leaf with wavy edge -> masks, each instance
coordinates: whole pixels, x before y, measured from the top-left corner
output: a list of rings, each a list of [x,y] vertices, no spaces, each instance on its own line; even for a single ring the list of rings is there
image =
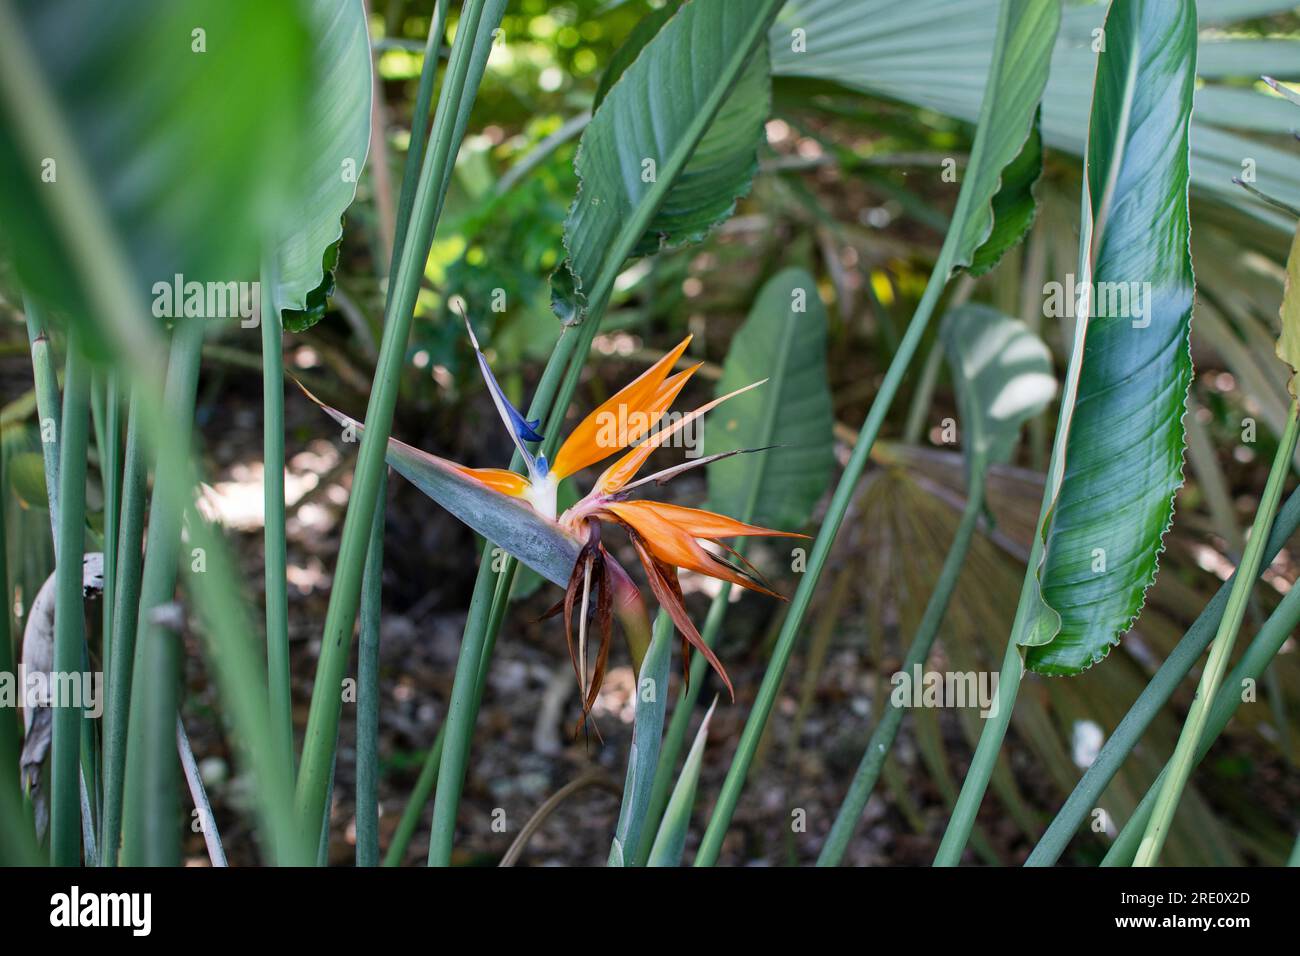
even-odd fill
[[[361,0],[312,0],[306,6],[306,19],[312,36],[311,55],[313,79],[307,105],[309,120],[292,181],[295,197],[290,216],[278,225],[273,245],[275,262],[272,290],[263,290],[276,310],[292,312],[284,322],[291,331],[304,330],[324,316],[326,298],[333,292],[333,274],[342,232],[342,216],[353,200],[370,145],[372,94],[372,69],[364,6]]]
[[[1026,666],[1045,674],[1075,674],[1102,659],[1136,620],[1157,572],[1163,536],[1172,522],[1174,495],[1182,483],[1183,417],[1192,374],[1189,340],[1194,284],[1189,247],[1189,131],[1197,52],[1196,12],[1192,0],[1114,0],[1105,23],[1105,52],[1099,56],[1084,179],[1078,287],[1098,290],[1079,320],[1039,529],[1045,540],[1038,575],[1038,606],[1015,639],[1026,649]],[[1138,294],[1125,314],[1114,315],[1122,300],[1110,294],[1136,282]]]
[[[632,255],[646,255],[668,245],[697,240],[733,210],[736,200],[748,191],[756,165],[756,151],[769,110],[769,68],[754,9],[733,0],[689,0],[666,22],[612,85],[582,137],[574,164],[581,184],[565,225],[564,242],[568,255],[557,280],[557,313],[570,324],[581,320],[590,293],[623,262],[610,259],[627,248],[620,236],[644,209],[655,210],[632,247]],[[702,120],[713,117],[697,141]]]

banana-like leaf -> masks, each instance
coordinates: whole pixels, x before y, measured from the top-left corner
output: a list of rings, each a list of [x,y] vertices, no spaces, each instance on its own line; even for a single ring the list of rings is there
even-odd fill
[[[765,386],[734,398],[705,430],[705,454],[715,454],[738,448],[777,447],[756,458],[745,456],[716,461],[708,466],[710,506],[719,512],[768,527],[794,529],[807,525],[813,508],[829,484],[833,469],[833,412],[826,371],[826,312],[813,277],[804,269],[787,269],[772,277],[760,291],[746,321],[733,337],[717,392],[725,395],[751,382],[768,379]]]
[[[1040,599],[1036,613],[1015,639],[1027,647],[1026,666],[1046,674],[1075,674],[1102,659],[1136,620],[1157,573],[1163,537],[1172,520],[1174,494],[1182,482],[1183,419],[1192,372],[1189,341],[1194,284],[1189,248],[1188,141],[1197,52],[1195,9],[1191,0],[1114,0],[1104,29],[1105,51],[1099,58],[1083,190],[1079,288],[1092,291],[1077,311],[1075,342],[1045,499],[1044,558],[1038,570]]]
[[[756,166],[756,151],[769,108],[768,57],[761,41],[773,0],[748,5],[725,0],[694,0],[683,5],[658,31],[610,88],[583,134],[575,162],[580,188],[565,224],[564,243],[569,256],[553,282],[557,313],[568,322],[580,321],[592,295],[606,294],[626,255],[651,253],[665,243],[676,244],[697,239],[730,213],[737,199],[747,192]]]
[[[546,579],[563,587],[567,586],[581,547],[578,541],[563,531],[559,525],[543,516],[521,500],[502,494],[463,472],[453,463],[391,438],[385,458],[390,466],[455,517],[490,542],[502,548]],[[347,440],[358,440],[364,431],[364,424],[323,403],[307,392],[308,397],[348,431]]]
[[[770,35],[773,74],[817,77],[972,122],[978,117],[993,48],[1000,0],[788,0]],[[1292,222],[1266,205],[1244,197],[1231,180],[1245,171],[1257,176],[1260,189],[1294,206],[1300,204],[1300,156],[1246,130],[1288,137],[1297,123],[1283,111],[1280,97],[1239,84],[1241,77],[1254,82],[1262,72],[1284,80],[1300,80],[1300,43],[1293,39],[1265,40],[1251,36],[1226,38],[1217,28],[1201,38],[1201,73],[1206,85],[1196,93],[1197,113],[1191,139],[1193,182],[1198,193],[1232,204],[1289,235]],[[1105,3],[1066,4],[1042,108],[1042,131],[1047,146],[1083,156],[1091,87]],[[1216,28],[1244,19],[1294,10],[1294,0],[1202,0],[1198,5],[1202,27]],[[793,29],[803,30],[806,42],[803,52],[791,49],[790,36]]]
[[[716,696],[700,725],[671,796],[647,861],[649,867],[673,867],[680,866],[701,770],[704,749],[707,740],[708,730],[717,702]]]
[[[10,0],[0,8],[0,30],[18,50],[2,57],[12,74],[4,86],[20,102],[0,100],[0,226],[25,286],[41,299],[78,317],[85,314],[85,295],[65,268],[75,253],[59,240],[50,209],[66,220],[93,214],[73,196],[49,203],[50,191],[63,188],[62,170],[79,169],[105,204],[111,229],[134,270],[139,288],[156,299],[180,274],[185,282],[224,283],[255,279],[262,241],[274,225],[302,214],[286,203],[306,118],[310,38],[296,4],[238,0],[199,0],[164,4],[143,0],[88,4],[74,0]],[[99,343],[89,322],[84,331],[92,344]],[[172,302],[172,315],[185,305]]]
[[[670,640],[674,627],[667,614],[661,612],[656,618],[653,636],[638,673],[633,734],[620,812],[608,862],[610,866],[625,866],[635,859],[650,801],[653,780],[658,761],[668,697],[668,673],[670,661]]]
[[[1009,462],[1022,424],[1042,411],[1057,391],[1049,349],[1023,322],[986,305],[970,303],[948,312],[943,321],[941,336],[957,395],[968,476],[974,471]]]
[[[274,242],[274,288],[261,291],[276,311],[298,313],[284,318],[291,331],[303,330],[323,318],[342,232],[341,218],[353,200],[370,143],[372,94],[371,56],[362,0],[311,0],[306,7],[312,39],[312,85],[307,109],[312,120],[298,156],[300,168],[294,171],[292,214],[282,221]]]

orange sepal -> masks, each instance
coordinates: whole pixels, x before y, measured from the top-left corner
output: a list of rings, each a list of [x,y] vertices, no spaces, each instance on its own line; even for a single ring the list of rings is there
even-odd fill
[[[786,532],[748,524],[714,512],[667,503],[644,500],[615,503],[623,514],[629,510],[650,512],[686,530],[694,537],[714,539],[733,537],[753,536],[810,537],[800,533]]]
[[[670,426],[660,430],[632,449],[602,473],[596,484],[596,490],[601,494],[611,494],[619,490],[631,480],[651,453],[679,431],[706,413],[724,402],[764,383],[767,380],[761,380],[715,399],[685,415]]]
[[[454,468],[462,473],[474,478],[491,488],[504,494],[516,497],[521,497],[525,496],[530,486],[528,478],[522,475],[505,469],[493,468],[472,468],[453,463]]]
[[[556,455],[550,470],[560,478],[566,477],[609,456],[640,439],[653,428],[698,365],[665,381],[671,368],[680,358],[692,339],[688,336],[665,356],[583,419],[568,436]],[[611,416],[621,434],[617,434],[617,441],[602,438]]]
[[[689,570],[777,598],[782,597],[752,577],[704,548],[690,530],[677,524],[653,510],[644,507],[647,502],[608,502],[603,507],[614,519],[633,530],[649,552],[664,563]]]

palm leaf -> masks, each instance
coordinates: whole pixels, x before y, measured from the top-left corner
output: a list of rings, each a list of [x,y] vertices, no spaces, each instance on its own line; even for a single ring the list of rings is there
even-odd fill
[[[875,95],[929,108],[972,123],[978,115],[996,30],[998,0],[789,0],[771,34],[773,74],[823,78]],[[1231,82],[1267,73],[1284,80],[1300,79],[1300,40],[1235,37],[1223,40],[1221,32],[1207,33],[1200,39],[1203,88],[1196,93],[1197,117],[1191,126],[1192,180],[1199,194],[1244,207],[1256,219],[1290,233],[1290,223],[1267,205],[1243,198],[1230,179],[1243,173],[1243,161],[1253,159],[1260,189],[1293,205],[1300,204],[1300,158],[1251,133],[1289,135],[1297,122],[1279,109],[1280,97]],[[1092,49],[1106,5],[1089,3],[1065,9],[1043,102],[1042,127],[1045,144],[1082,157],[1096,53]],[[1293,9],[1295,4],[1281,0],[1203,0],[1199,5],[1201,25],[1208,28]],[[807,31],[807,51],[791,51],[788,35],[795,27]]]

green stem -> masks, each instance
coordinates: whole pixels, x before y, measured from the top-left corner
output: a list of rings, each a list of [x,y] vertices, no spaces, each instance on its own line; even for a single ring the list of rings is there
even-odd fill
[[[24,308],[31,352],[41,441],[52,534],[57,538],[57,525],[59,490],[59,433],[58,420],[60,397],[57,375],[54,367],[51,347],[45,325],[43,308],[31,297],[24,295]]]
[[[198,473],[190,458],[191,421],[175,422],[164,394],[162,370],[166,367],[166,345],[139,292],[139,284],[56,101],[20,37],[22,33],[10,0],[0,0],[0,101],[14,120],[12,131],[25,157],[33,163],[50,154],[60,155],[60,189],[42,192],[43,203],[55,233],[69,253],[64,264],[70,281],[76,281],[95,310],[96,323],[111,345],[114,359],[138,393],[142,432],[157,450],[160,475],[179,476],[156,484],[155,495],[167,494],[174,509],[186,508],[194,541],[206,550],[208,572],[189,577],[190,591],[206,621],[206,651],[236,733],[245,745],[251,769],[259,783],[258,802],[268,833],[294,850],[285,859],[303,861],[292,821],[292,786],[277,761],[264,731],[269,722],[266,706],[265,674],[249,636],[252,630],[223,539],[211,530],[192,504]]]
[[[386,476],[380,487],[379,510],[373,523],[364,572],[360,616],[356,726],[356,781],[355,786],[356,866],[373,867],[379,865],[378,806],[379,654],[382,611],[382,594],[384,523]]]
[[[101,662],[106,675],[111,670],[112,640],[116,607],[113,599],[116,589],[118,558],[116,546],[120,521],[122,481],[120,404],[117,373],[110,370],[106,377],[105,387],[103,436],[100,448],[100,469],[104,493],[104,576]]]
[[[644,827],[646,834],[656,834],[671,798],[676,778],[676,767],[702,687],[707,678],[708,663],[702,654],[696,654],[692,657],[689,684],[682,687],[667,731],[662,742]],[[722,582],[719,591],[712,601],[701,632],[702,639],[707,646],[714,647],[729,608],[732,585],[728,582]],[[647,866],[653,840],[642,840],[633,859],[636,866]]]
[[[1196,750],[1194,765],[1203,759],[1243,702],[1242,688],[1250,681],[1258,681],[1300,623],[1300,588],[1293,587],[1265,622],[1217,693]],[[1151,786],[1103,860],[1103,866],[1127,866],[1134,858],[1172,764],[1172,758]]]
[[[283,335],[279,308],[274,299],[275,277],[272,271],[273,263],[268,260],[263,267],[260,286],[264,293],[261,324],[263,396],[263,456],[265,629],[269,706],[272,722],[270,729],[278,751],[286,763],[292,764],[294,751],[288,631],[287,582],[287,560],[284,475],[285,471]]]
[[[954,538],[917,630],[902,664],[902,672],[910,675],[914,669],[922,667],[928,657],[956,586],[983,507],[985,465],[975,461],[968,497]],[[816,864],[823,867],[839,865],[890,752],[905,713],[905,707],[894,706],[891,699],[870,738],[858,768]]]
[[[1154,866],[1167,837],[1180,797],[1197,759],[1196,752],[1210,715],[1210,708],[1225,673],[1247,606],[1253,583],[1258,574],[1268,531],[1276,514],[1300,431],[1300,406],[1292,400],[1287,425],[1279,445],[1240,566],[1242,571],[1228,599],[1228,604],[1212,645],[1191,709],[1185,722],[1153,811],[1134,861],[1135,866]]]
[[[679,144],[675,152],[680,161],[663,166],[650,194],[623,224],[588,293],[582,321],[576,329],[566,328],[550,357],[526,417],[546,419],[542,453],[550,458],[559,443],[560,429],[622,266],[645,232],[676,177],[706,131],[722,100],[720,96],[698,116],[688,136],[688,149]],[[457,715],[455,731],[449,731],[439,774],[439,786],[435,802],[435,829],[430,848],[430,865],[448,865],[452,834],[439,835],[438,826],[454,825],[469,746],[468,740],[454,741],[454,733],[471,734],[477,707],[470,695],[457,693],[454,687],[448,722],[457,708],[468,711]],[[473,614],[473,607],[484,600],[493,575],[480,571],[471,603],[457,668],[457,680],[467,680],[488,662],[482,652],[494,641],[503,616],[516,563],[513,557],[505,558],[501,576],[508,586],[497,589],[490,611]],[[751,30],[738,49],[734,69],[737,76],[779,9],[779,0],[762,0],[762,6],[755,10]],[[523,467],[517,452],[510,463],[514,470]],[[484,626],[492,628],[491,633],[481,633]]]
[[[362,573],[375,512],[414,307],[435,226],[443,205],[455,156],[490,52],[491,36],[503,13],[504,0],[467,0],[457,31],[440,96],[431,138],[415,196],[412,229],[402,248],[391,286],[376,374],[367,411],[327,614],[294,801],[304,840],[316,840],[322,824],[341,707],[340,684],[348,663],[359,603]]]
[[[1095,807],[1124,760],[1137,744],[1156,716],[1211,642],[1237,578],[1236,572],[1223,584],[1157,671],[1106,742],[1054,819],[1027,860],[1025,866],[1051,866],[1058,860],[1075,832]],[[1279,552],[1300,525],[1300,493],[1300,489],[1292,493],[1279,512],[1265,546],[1262,566],[1266,566]]]
[[[433,745],[426,755],[420,774],[404,809],[384,859],[384,867],[401,866],[412,837],[437,780],[440,762],[445,739],[445,722],[439,729]]]
[[[0,805],[0,812],[8,812],[23,805],[19,779],[20,735],[17,707],[0,708]],[[11,613],[14,606],[14,591],[9,584],[5,514],[8,502],[0,495],[0,674],[16,674]],[[26,824],[22,814],[16,812],[9,824],[14,830],[25,828]],[[0,488],[8,488],[5,483],[4,456],[0,453]],[[6,830],[6,840],[11,834]]]
[[[141,545],[143,533],[147,473],[138,392],[133,392],[128,417],[125,464],[121,494],[121,518],[116,547],[118,558],[117,582],[111,594],[106,587],[104,599],[116,604],[111,641],[112,653],[106,663],[108,688],[103,727],[104,777],[104,809],[100,842],[101,865],[116,866],[120,844],[127,729],[140,591],[142,558]]]
[[[493,592],[488,585],[498,577],[492,568],[493,560],[490,548],[481,561],[457,665],[445,726],[446,731],[435,798],[428,860],[429,866],[448,866],[450,862],[457,814],[476,711],[478,674],[482,664],[486,662],[484,651],[488,636]]]
[[[215,867],[224,867],[228,865],[215,817],[203,784],[201,775],[179,713],[176,719],[176,742],[180,761],[211,863]]]
[[[179,801],[180,766],[175,740],[175,724],[180,702],[181,649],[178,636],[156,617],[173,601],[181,555],[182,500],[194,489],[186,469],[167,467],[160,454],[150,508],[135,647],[126,760],[122,861],[127,866],[180,864]],[[174,332],[165,388],[164,408],[181,448],[189,448],[194,418],[200,352],[204,328],[204,319],[181,319]]]
[[[835,538],[844,519],[873,446],[945,286],[953,262],[952,242],[944,246],[916,311],[888,369],[855,444],[854,450],[838,483],[809,558],[807,568],[792,599],[770,661],[695,860],[695,866],[712,866],[716,861],[750,767],[775,701],[803,622]]]
[[[66,362],[59,478],[59,513],[56,556],[56,608],[53,670],[54,676],[78,674],[82,669],[85,640],[83,581],[83,558],[85,519],[85,487],[89,424],[90,370],[77,341],[70,336]],[[81,860],[80,746],[82,709],[77,702],[60,699],[54,705],[51,748],[50,843],[52,864],[59,866],[77,866]]]

